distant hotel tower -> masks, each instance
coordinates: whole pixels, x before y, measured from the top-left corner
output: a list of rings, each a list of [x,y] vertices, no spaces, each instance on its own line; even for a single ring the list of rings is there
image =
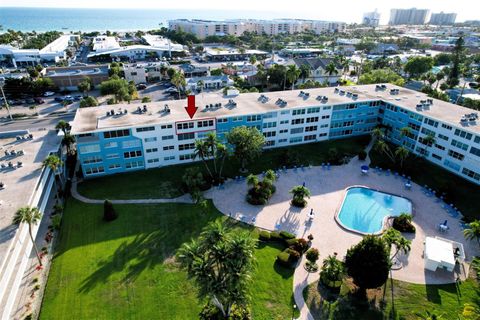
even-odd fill
[[[364,13],[363,17],[362,24],[367,26],[376,27],[379,25],[380,17],[380,12],[379,14],[376,8],[375,11],[371,12]]]
[[[425,24],[426,20],[429,10],[425,9],[420,9],[412,8],[410,9],[391,9],[389,25],[421,25]]]
[[[455,24],[455,22],[457,14],[455,13],[444,13],[443,11],[439,13],[432,13],[429,24],[434,25],[451,25]]]

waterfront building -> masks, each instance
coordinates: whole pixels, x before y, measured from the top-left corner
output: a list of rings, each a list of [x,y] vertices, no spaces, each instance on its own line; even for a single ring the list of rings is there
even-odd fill
[[[425,9],[420,9],[413,8],[409,9],[391,9],[390,19],[389,21],[389,25],[421,25],[425,24],[429,10]]]
[[[447,102],[429,98],[426,94],[387,84],[285,91],[263,93],[247,93],[234,96],[225,96],[218,94],[206,94],[197,96],[198,111],[191,120],[185,111],[186,100],[162,102],[124,104],[79,109],[72,123],[72,132],[77,138],[78,157],[84,176],[88,178],[141,169],[146,169],[195,161],[194,150],[195,139],[203,139],[209,131],[216,132],[221,140],[233,128],[239,126],[255,127],[263,133],[266,138],[265,148],[276,148],[332,139],[337,139],[370,134],[375,127],[382,125],[388,128],[387,137],[392,143],[405,146],[412,153],[421,156],[435,164],[476,184],[480,184],[480,128],[478,116],[473,110]],[[426,136],[435,136],[435,143],[431,145],[423,144]],[[409,134],[403,135],[401,128],[410,128]]]
[[[377,27],[379,26],[380,18],[380,13],[376,10],[372,12],[368,12],[364,13],[362,21],[362,24],[368,26],[373,27]]]
[[[451,25],[455,24],[455,22],[457,14],[455,13],[444,13],[443,11],[439,13],[432,13],[430,19],[429,24],[434,25]]]

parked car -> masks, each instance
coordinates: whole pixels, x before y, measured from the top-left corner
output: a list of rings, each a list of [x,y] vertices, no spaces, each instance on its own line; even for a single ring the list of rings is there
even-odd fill
[[[63,101],[72,102],[75,100],[74,97],[73,97],[69,95],[63,97]]]
[[[26,103],[29,104],[35,104],[36,103],[34,99],[32,98],[28,98],[27,100],[26,98]]]
[[[63,102],[64,101],[64,97],[58,96],[53,99],[57,102]]]
[[[35,100],[35,102],[39,104],[42,104],[46,102],[42,99],[43,98],[37,97],[33,99]]]
[[[43,96],[45,97],[49,97],[55,95],[55,92],[48,91],[46,92],[45,92]]]
[[[147,85],[145,84],[139,83],[141,84],[137,84],[136,88],[139,90],[143,90],[147,88]]]
[[[178,93],[178,89],[176,87],[172,86],[168,88],[164,91],[167,93]]]
[[[468,84],[470,88],[476,89],[479,88],[480,84],[479,86],[479,83],[475,82],[471,82]]]
[[[81,95],[76,95],[74,96],[73,97],[75,101],[79,101],[84,97]]]

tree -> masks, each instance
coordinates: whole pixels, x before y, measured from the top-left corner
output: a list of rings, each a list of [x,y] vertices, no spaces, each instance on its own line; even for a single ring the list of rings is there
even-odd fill
[[[292,203],[292,205],[299,207],[305,207],[307,203],[307,202],[304,197],[310,198],[311,193],[309,189],[304,186],[301,185],[293,187],[290,191],[290,192],[293,196]]]
[[[409,154],[409,150],[405,147],[404,146],[400,146],[396,148],[395,153],[395,157],[399,159],[400,163],[400,167],[403,168],[404,161],[408,158]]]
[[[59,169],[63,164],[63,163],[59,157],[55,154],[50,154],[43,160],[42,167],[45,168],[49,168],[54,173],[55,177],[57,177]],[[57,187],[57,198],[60,199],[59,189]]]
[[[428,148],[432,146],[432,145],[436,143],[436,140],[434,135],[430,134],[426,135],[428,136],[422,138],[421,143],[425,145],[425,153],[422,155],[427,155]]]
[[[176,87],[178,91],[179,99],[181,98],[181,89],[185,88],[186,84],[186,82],[185,77],[183,73],[177,71],[177,72],[174,73],[171,79],[171,83]]]
[[[300,79],[301,77],[304,83],[305,79],[309,77],[310,76],[310,72],[311,70],[309,65],[307,64],[301,64],[299,70],[300,68]]]
[[[423,74],[431,70],[433,66],[433,59],[430,57],[415,56],[415,57],[410,58],[407,62],[404,67],[404,70],[410,77],[417,78],[422,74]]]
[[[374,147],[375,150],[386,155],[394,164],[395,161],[395,156],[387,142],[386,142],[382,139],[380,139],[375,142]]]
[[[480,220],[474,220],[468,224],[468,227],[463,231],[464,235],[465,238],[469,240],[476,240],[480,246]]]
[[[67,154],[72,154],[72,146],[75,142],[75,137],[69,133],[66,133],[62,139],[62,145],[66,146]]]
[[[435,91],[437,90],[440,83],[440,81],[444,79],[445,75],[445,74],[441,71],[439,72],[435,75],[437,82],[435,89]]]
[[[294,89],[294,85],[301,73],[301,70],[297,68],[295,64],[291,64],[293,65],[289,65],[286,72],[286,77],[289,83],[291,83],[292,87],[292,91]]]
[[[216,307],[224,319],[229,319],[233,307],[240,307],[247,308],[250,296],[249,289],[252,279],[252,274],[255,264],[254,256],[256,245],[256,241],[247,232],[230,230],[218,220],[209,224],[200,235],[198,239],[182,245],[176,256],[182,268],[186,270],[188,276],[194,280],[198,288],[198,294],[201,299],[207,300]]]
[[[203,92],[205,84],[203,80],[199,80],[197,83],[197,90],[199,90],[202,94],[202,98],[203,96]]]
[[[55,127],[56,130],[61,130],[64,134],[64,135],[68,133],[70,131],[71,127],[69,123],[63,120],[60,120]]]
[[[103,219],[108,222],[112,221],[118,218],[118,215],[112,204],[109,200],[105,200],[104,203]]]
[[[241,164],[241,171],[246,172],[246,164],[259,156],[265,143],[265,138],[261,132],[254,127],[239,126],[241,127],[234,127],[231,131],[227,133],[227,142],[232,145],[234,150],[233,153],[235,157],[239,159]]]
[[[456,41],[455,45],[452,52],[452,66],[448,75],[448,77],[447,81],[448,85],[452,87],[457,85],[459,81],[458,81],[460,70],[460,64],[463,59],[464,55],[464,40],[462,36],[460,36]]]
[[[400,86],[404,84],[405,80],[399,75],[392,70],[388,69],[377,69],[369,72],[363,73],[359,78],[359,84],[364,84],[387,83],[391,83]]]
[[[97,106],[98,104],[98,102],[96,98],[92,96],[88,96],[83,98],[82,98],[80,102],[80,106],[78,107],[83,108]]]
[[[325,72],[330,76],[339,74],[338,73],[338,71],[334,63],[332,62],[329,63],[329,64],[325,66]]]
[[[213,179],[213,175],[209,167],[208,166],[207,159],[209,156],[209,149],[207,144],[202,140],[195,140],[194,158],[200,158],[204,164],[207,171],[211,178]]]
[[[88,92],[92,89],[92,80],[89,78],[84,78],[78,85],[78,90],[84,94]],[[88,97],[88,94],[87,95]]]
[[[330,255],[323,261],[321,270],[320,274],[320,278],[325,285],[332,286],[329,284],[333,282],[341,281],[344,275],[345,271],[344,265],[343,265],[342,261],[338,260],[336,254],[334,255]]]
[[[259,180],[257,176],[253,174],[250,174],[247,178],[246,183],[247,181],[247,185],[252,186],[252,188],[257,188],[258,184],[259,184]]]
[[[411,247],[411,241],[402,236],[402,234],[397,230],[393,228],[389,228],[382,236],[382,238],[386,243],[389,249],[393,246],[394,246],[396,250],[395,252],[391,257],[391,261],[393,261],[398,254],[398,253],[402,252],[407,253],[410,251]]]
[[[146,96],[142,98],[141,102],[143,103],[147,103],[151,102],[151,98],[147,96]]]
[[[28,207],[23,207],[18,210],[15,215],[13,219],[13,223],[18,225],[25,222],[28,226],[28,231],[40,266],[42,266],[42,263],[40,255],[32,233],[32,225],[36,225],[41,219],[41,213],[37,207],[32,207],[26,206]]]
[[[253,56],[250,56],[249,60],[250,64],[255,65],[257,61],[257,59],[255,55],[251,55]]]
[[[364,294],[366,289],[377,288],[384,284],[388,278],[388,274],[391,266],[391,262],[389,256],[389,251],[382,239],[372,235],[366,235],[361,242],[349,249],[348,250],[346,255],[345,264],[348,275],[352,277],[354,282]]]

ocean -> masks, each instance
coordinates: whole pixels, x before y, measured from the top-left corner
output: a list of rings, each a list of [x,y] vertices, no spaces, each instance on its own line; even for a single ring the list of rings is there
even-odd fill
[[[168,27],[167,21],[180,18],[194,19],[217,19],[222,20],[226,19],[247,18],[257,19],[292,18],[288,13],[259,11],[225,10],[209,10],[137,9],[81,9],[59,8],[24,8],[0,7],[0,24],[4,32],[9,29],[20,31],[34,31],[41,32],[54,30],[66,32],[73,31],[117,31],[146,30],[157,29],[162,26]]]

